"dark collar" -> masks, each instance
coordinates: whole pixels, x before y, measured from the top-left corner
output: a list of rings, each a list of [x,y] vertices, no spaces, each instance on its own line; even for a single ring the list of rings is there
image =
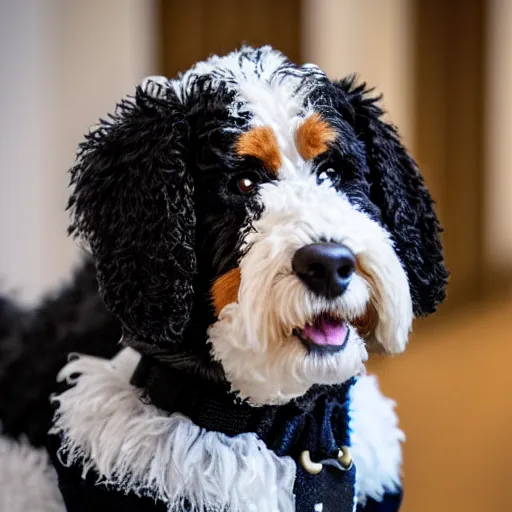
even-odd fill
[[[296,461],[296,475],[294,483],[295,512],[310,512],[319,508],[325,512],[353,512],[355,504],[355,466],[343,467],[338,459],[339,448],[350,446],[349,419],[350,388],[356,379],[352,379],[343,384],[332,386],[314,386],[303,396],[284,405],[253,407],[230,391],[227,381],[213,381],[146,357],[141,360],[132,380],[133,385],[144,388],[148,400],[156,406],[168,412],[180,412],[187,416],[197,425],[207,430],[221,432],[229,436],[253,431],[277,456],[289,456]],[[318,473],[307,469],[302,457],[308,452],[309,460],[321,463],[322,470]]]
[[[307,445],[307,450],[322,452],[322,456],[327,457],[341,446],[349,446],[348,417],[349,390],[355,380],[354,378],[340,385],[326,386],[314,386],[304,395],[284,405],[254,407],[229,390],[229,384],[225,381],[220,382],[205,379],[189,372],[174,368],[150,357],[143,356],[135,372],[131,382],[137,387],[144,388],[147,399],[158,408],[170,412],[180,412],[188,417],[199,426],[208,430],[221,432],[231,436],[246,432],[254,432],[272,449],[279,455],[292,455],[294,444]]]

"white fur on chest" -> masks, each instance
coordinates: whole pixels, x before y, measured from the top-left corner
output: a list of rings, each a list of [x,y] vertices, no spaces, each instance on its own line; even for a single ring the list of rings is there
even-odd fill
[[[386,492],[396,492],[401,485],[400,475],[402,460],[401,442],[405,440],[404,433],[398,428],[398,418],[394,410],[395,405],[394,401],[384,396],[380,390],[375,376],[365,375],[357,380],[350,392],[351,403],[350,407],[351,451],[356,469],[356,492],[359,503],[365,504],[368,497],[380,501]]]

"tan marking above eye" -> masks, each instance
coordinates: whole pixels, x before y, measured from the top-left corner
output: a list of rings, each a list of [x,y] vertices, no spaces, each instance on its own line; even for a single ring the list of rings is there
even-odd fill
[[[296,147],[300,155],[306,160],[312,159],[326,151],[331,143],[336,139],[336,130],[332,127],[326,121],[322,119],[318,113],[314,113],[304,120],[297,130],[295,136]]]
[[[282,159],[277,140],[274,132],[269,126],[259,126],[241,134],[236,144],[235,150],[241,156],[251,156],[260,159],[266,167],[272,172],[277,173],[282,164]]]
[[[237,302],[241,278],[241,273],[239,268],[234,268],[221,276],[214,281],[212,286],[211,293],[216,314],[219,315],[223,308],[227,305],[231,303]]]

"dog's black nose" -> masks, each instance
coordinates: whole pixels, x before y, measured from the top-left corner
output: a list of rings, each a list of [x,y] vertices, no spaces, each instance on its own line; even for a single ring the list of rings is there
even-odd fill
[[[331,299],[342,295],[348,286],[355,268],[356,262],[354,254],[346,246],[334,243],[315,243],[303,247],[296,251],[292,260],[292,267],[297,276],[305,283],[308,288],[316,294]]]

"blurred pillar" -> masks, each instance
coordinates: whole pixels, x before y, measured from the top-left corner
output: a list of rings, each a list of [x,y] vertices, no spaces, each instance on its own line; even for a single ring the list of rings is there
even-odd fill
[[[415,44],[416,76],[416,116],[415,125],[417,156],[420,166],[427,170],[427,177],[437,203],[442,223],[445,229],[444,244],[447,263],[451,273],[446,310],[483,298],[486,294],[490,267],[485,258],[484,243],[484,206],[486,182],[485,175],[485,145],[484,112],[486,96],[485,83],[486,35],[486,0],[447,1],[443,0],[416,0],[415,14],[417,31]]]
[[[302,26],[302,52],[304,60],[316,63],[333,78],[340,78],[352,73],[357,73],[361,79],[384,94],[384,104],[389,113],[389,118],[398,126],[405,141],[410,147],[413,143],[414,97],[414,63],[413,40],[414,36],[413,11],[414,3],[409,0],[384,1],[380,0],[302,0],[303,7]]]
[[[489,0],[487,64],[486,71],[487,104],[486,131],[487,156],[486,161],[487,176],[486,203],[486,232],[485,245],[489,262],[495,269],[495,280],[501,280],[510,275],[512,266],[512,169],[511,153],[512,133],[512,2],[508,0]]]
[[[301,62],[301,0],[203,0],[158,0],[158,15],[160,30],[160,61],[163,74],[172,77],[178,72],[186,70],[197,61],[206,59],[211,53],[222,55],[244,44],[258,46],[269,44],[281,51],[295,62]]]
[[[68,179],[66,171],[73,162],[75,150],[87,128],[112,109],[118,99],[131,91],[143,75],[155,73],[153,35],[153,0],[89,0],[85,2],[71,2],[67,0],[3,0],[0,4],[0,44],[2,48],[0,67],[2,90],[0,98],[0,213],[0,287],[20,289],[22,299],[35,299],[67,273],[78,255],[75,246],[66,236],[68,217],[65,211]]]

